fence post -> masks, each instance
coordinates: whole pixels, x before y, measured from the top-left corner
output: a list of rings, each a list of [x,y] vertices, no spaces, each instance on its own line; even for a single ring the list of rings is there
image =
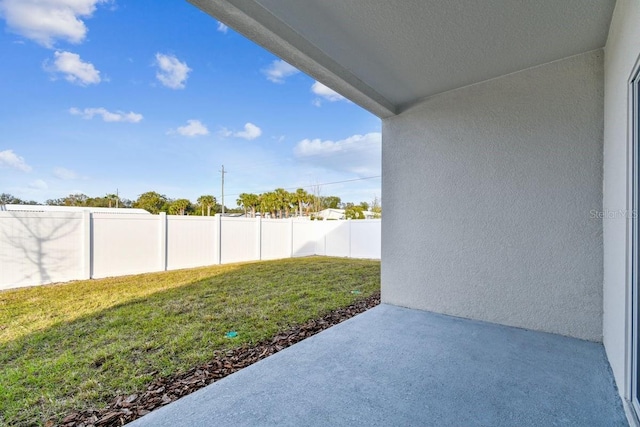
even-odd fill
[[[217,220],[218,247],[217,260],[217,264],[222,264],[222,217],[220,214],[216,214],[215,216]]]
[[[349,244],[348,249],[349,247],[348,256],[350,259],[352,256],[352,220],[350,219],[348,219],[348,227],[349,232],[348,234]]]
[[[159,252],[160,271],[167,271],[167,231],[168,225],[167,216],[165,212],[160,212],[159,217],[159,234],[160,232],[159,241],[159,247],[160,253]]]
[[[262,260],[262,216],[261,216],[257,218],[258,227],[257,225],[257,244],[258,260]]]
[[[82,252],[83,274],[83,279],[91,279],[92,259],[92,251],[93,253],[91,234],[92,236],[92,213],[88,210],[84,210],[82,214],[83,221]]]

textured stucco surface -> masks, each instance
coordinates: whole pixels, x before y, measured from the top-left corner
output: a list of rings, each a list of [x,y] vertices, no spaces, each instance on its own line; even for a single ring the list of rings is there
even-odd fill
[[[604,165],[604,191],[603,208],[611,212],[624,212],[629,208],[627,167],[628,163],[628,100],[629,80],[633,68],[640,55],[640,2],[633,0],[618,0],[611,25],[605,52]],[[604,344],[619,388],[628,394],[625,385],[625,365],[627,330],[627,298],[628,288],[626,276],[628,255],[627,236],[628,216],[614,215],[604,219]]]
[[[380,117],[388,117],[403,107],[425,97],[603,47],[605,43],[615,0],[538,0],[534,2],[499,0],[468,1],[464,0],[345,1],[341,0],[306,1],[292,0],[189,0],[221,21],[259,43],[282,58]]]
[[[383,195],[386,207],[382,233],[382,299],[387,303],[598,341],[602,340],[602,220],[591,218],[591,212],[602,208],[603,82],[603,51],[597,50],[429,98],[397,116],[383,120]]]
[[[504,427],[577,426],[601,427],[628,426],[601,344],[548,334],[385,305],[381,305],[282,351],[131,423],[129,427],[262,426],[362,426]]]

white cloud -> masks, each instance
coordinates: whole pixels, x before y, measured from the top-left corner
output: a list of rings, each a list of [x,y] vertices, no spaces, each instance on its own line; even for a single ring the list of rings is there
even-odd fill
[[[226,128],[222,128],[222,129],[219,133],[220,136],[225,137],[231,137],[242,138],[248,140],[252,140],[257,138],[262,135],[262,131],[259,127],[252,123],[249,122],[244,125],[244,130],[242,131],[233,132]]]
[[[111,0],[0,0],[0,14],[5,18],[9,30],[30,39],[50,49],[58,39],[77,44],[83,41],[87,32],[87,27],[82,19],[91,17],[98,4],[109,2]]]
[[[207,127],[202,123],[198,120],[187,120],[187,125],[179,127],[175,130],[170,130],[168,133],[170,134],[177,133],[184,136],[191,137],[201,136],[208,135],[209,131]]]
[[[29,187],[33,189],[42,190],[48,189],[48,184],[44,181],[40,179],[36,179],[38,180],[32,181],[29,185]]]
[[[251,123],[246,123],[244,127],[244,131],[235,132],[233,135],[235,137],[251,140],[258,138],[262,134],[262,130],[257,126]]]
[[[7,167],[16,169],[25,172],[29,172],[33,169],[25,162],[24,158],[14,153],[10,148],[9,150],[0,151],[0,167]]]
[[[102,117],[103,121],[108,122],[123,122],[136,123],[140,122],[143,118],[142,114],[131,112],[126,113],[121,111],[111,112],[101,107],[99,108],[86,108],[82,110],[76,108],[72,108],[68,111],[73,115],[79,115],[88,120],[97,115]]]
[[[263,73],[269,81],[276,83],[284,83],[285,78],[300,72],[298,69],[292,66],[286,62],[282,60],[274,60],[268,67],[262,70]]]
[[[315,166],[342,172],[348,172],[363,175],[376,175],[380,174],[381,150],[381,133],[374,132],[363,135],[354,135],[342,140],[337,141],[314,139],[305,139],[299,142],[294,148],[294,153],[297,158]]]
[[[79,178],[78,174],[75,171],[61,167],[56,167],[53,171],[54,176],[62,180],[74,180]]]
[[[331,102],[339,101],[347,99],[341,95],[323,84],[317,81],[312,85],[311,89],[313,93]]]
[[[186,62],[182,62],[173,55],[167,55],[159,53],[156,53],[156,62],[155,64],[159,69],[156,74],[157,79],[165,86],[174,89],[183,89],[189,73],[192,70],[187,66]]]
[[[225,34],[228,32],[228,26],[221,22],[218,22],[217,29],[217,31],[221,32]]]
[[[64,74],[66,81],[83,86],[90,84],[96,84],[101,81],[100,72],[91,63],[83,62],[78,54],[64,51],[56,51],[54,54],[54,60],[52,65],[45,64],[45,69],[54,72]]]

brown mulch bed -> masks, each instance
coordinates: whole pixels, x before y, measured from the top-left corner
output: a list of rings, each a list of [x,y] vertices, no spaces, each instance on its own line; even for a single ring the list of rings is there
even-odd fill
[[[381,295],[377,293],[347,307],[336,310],[320,318],[282,332],[270,339],[251,346],[247,344],[233,350],[215,352],[213,360],[177,375],[153,380],[145,391],[137,394],[118,396],[103,410],[89,410],[71,413],[62,420],[61,425],[49,420],[45,425],[65,427],[104,427],[121,426],[145,415],[155,409],[172,402],[271,355],[379,304]]]

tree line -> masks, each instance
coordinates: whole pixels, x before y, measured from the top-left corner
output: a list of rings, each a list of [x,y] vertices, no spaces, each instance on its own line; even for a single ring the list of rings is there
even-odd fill
[[[312,194],[300,187],[292,193],[280,187],[272,191],[259,194],[249,193],[240,193],[236,200],[237,208],[225,208],[225,212],[234,213],[242,213],[246,216],[254,217],[258,214],[264,217],[268,215],[272,218],[287,218],[293,216],[309,216],[314,217],[316,213],[325,209],[345,209],[345,217],[349,219],[365,219],[364,212],[370,210],[377,217],[381,217],[381,205],[376,197],[371,203],[363,202],[358,204],[342,202],[339,196],[321,196],[317,194]],[[48,199],[44,204],[52,206],[67,206],[121,208],[142,208],[153,214],[164,212],[173,215],[191,215],[208,216],[222,212],[222,207],[213,195],[201,195],[194,204],[187,198],[172,199],[155,191],[149,191],[142,194],[134,201],[120,197],[116,194],[107,194],[101,197],[90,197],[84,194],[71,194],[65,197],[56,199]],[[29,204],[38,205],[38,202],[23,200],[3,192],[0,196],[0,204]]]
[[[364,202],[358,204],[350,203],[342,203],[340,198],[336,196],[321,196],[309,193],[300,187],[294,192],[289,192],[279,187],[273,191],[260,194],[246,193],[241,193],[236,201],[238,206],[244,210],[245,216],[255,217],[258,212],[263,217],[267,215],[273,218],[287,218],[291,216],[312,216],[325,209],[345,209],[345,218],[350,219],[365,219],[364,212],[371,208],[374,214],[380,218],[382,208],[376,198],[371,204]]]

